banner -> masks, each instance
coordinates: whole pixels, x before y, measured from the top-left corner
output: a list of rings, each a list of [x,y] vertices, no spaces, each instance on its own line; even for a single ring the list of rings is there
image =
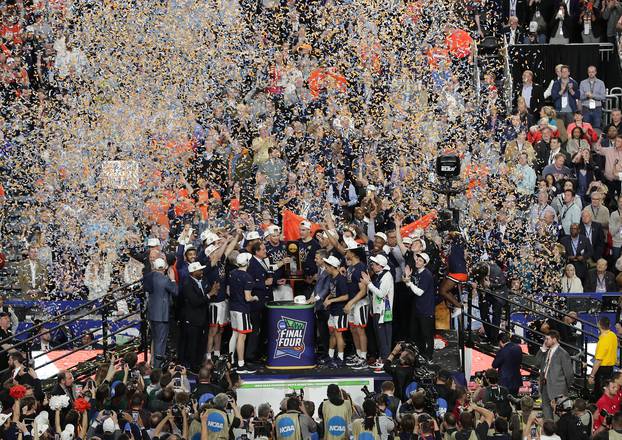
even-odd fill
[[[294,241],[300,239],[299,227],[300,223],[306,219],[303,217],[296,214],[289,210],[282,210],[282,218],[283,234],[285,241]],[[316,223],[312,223],[311,227],[311,231],[312,235],[318,230],[322,227]]]
[[[267,304],[268,312],[268,338],[269,342],[267,367],[274,369],[296,369],[313,368],[315,364],[315,349],[314,345],[315,327],[314,304],[296,304],[292,302],[272,302]]]
[[[406,237],[412,233],[417,229],[424,229],[428,228],[431,223],[437,218],[437,211],[433,209],[433,211],[426,215],[411,223],[400,228],[400,233],[402,237]]]

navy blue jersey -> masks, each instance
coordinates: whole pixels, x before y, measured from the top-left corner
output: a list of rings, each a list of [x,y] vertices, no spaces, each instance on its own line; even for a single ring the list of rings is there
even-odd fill
[[[315,262],[315,255],[317,251],[321,248],[318,241],[314,238],[307,242],[298,239],[298,242],[300,259],[302,266],[304,276],[311,276],[317,274],[317,266]]]
[[[221,259],[217,262],[215,266],[211,266],[209,260],[207,263],[203,278],[208,284],[208,290],[217,282],[220,283],[220,287],[216,296],[211,298],[211,302],[214,303],[222,302],[226,299],[226,295],[228,279],[227,260],[224,254]]]
[[[329,298],[333,298],[348,294],[348,285],[346,277],[340,273],[335,277],[331,277],[329,291]],[[347,301],[334,302],[330,304],[329,309],[329,313],[334,316],[344,313],[343,308]]]
[[[245,296],[245,291],[252,291],[254,286],[253,277],[245,271],[237,269],[232,271],[229,278],[230,310],[239,312],[250,313],[251,307],[251,303],[246,301]]]
[[[350,299],[354,298],[359,291],[359,283],[361,280],[361,274],[366,271],[366,266],[361,262],[360,262],[352,266],[347,267],[346,272],[346,277],[348,288],[348,295]]]

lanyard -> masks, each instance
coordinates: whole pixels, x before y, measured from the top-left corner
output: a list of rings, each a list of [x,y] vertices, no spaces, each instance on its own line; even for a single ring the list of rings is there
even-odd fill
[[[573,256],[576,256],[579,245],[579,242],[577,238],[577,240],[576,246],[574,240],[571,239],[571,244],[573,252]]]

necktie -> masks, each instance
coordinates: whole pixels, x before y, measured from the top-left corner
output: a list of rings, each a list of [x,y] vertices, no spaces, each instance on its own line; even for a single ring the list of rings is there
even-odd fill
[[[546,379],[546,376],[548,372],[550,365],[552,354],[553,349],[549,349],[546,360],[545,365],[543,377]]]

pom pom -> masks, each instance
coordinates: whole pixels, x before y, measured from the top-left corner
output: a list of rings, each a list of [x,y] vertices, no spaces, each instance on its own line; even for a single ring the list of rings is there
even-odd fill
[[[91,405],[86,399],[82,398],[79,398],[74,401],[74,408],[77,412],[82,413],[90,409]]]
[[[69,396],[65,395],[54,395],[56,396],[51,396],[49,402],[49,408],[53,411],[55,411],[59,409],[67,408],[69,405],[70,401]]]
[[[26,389],[24,386],[20,385],[16,385],[12,387],[11,386],[9,393],[12,398],[18,400],[23,398],[26,394]]]

